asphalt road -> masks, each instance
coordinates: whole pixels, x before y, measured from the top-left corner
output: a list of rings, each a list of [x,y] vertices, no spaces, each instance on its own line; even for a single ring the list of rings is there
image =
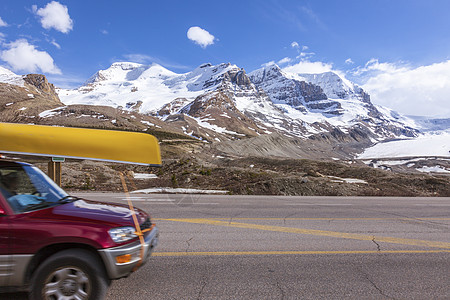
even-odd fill
[[[131,194],[134,204],[150,213],[160,229],[160,243],[154,255],[146,265],[128,278],[113,282],[106,299],[356,299],[450,299],[450,198],[382,198],[360,197],[298,197],[244,196],[152,195]],[[84,194],[76,194],[92,200],[122,202],[126,197],[122,194],[94,193]],[[24,294],[8,294],[17,300]]]

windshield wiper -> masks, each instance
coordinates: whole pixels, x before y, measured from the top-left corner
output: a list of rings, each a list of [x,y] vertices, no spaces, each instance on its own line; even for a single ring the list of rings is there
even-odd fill
[[[57,201],[60,203],[68,203],[73,202],[77,200],[81,199],[81,198],[69,195],[68,195],[64,197]]]
[[[28,205],[22,209],[22,212],[31,211],[43,208],[49,207],[51,203],[45,202],[40,202],[42,203],[32,204]]]

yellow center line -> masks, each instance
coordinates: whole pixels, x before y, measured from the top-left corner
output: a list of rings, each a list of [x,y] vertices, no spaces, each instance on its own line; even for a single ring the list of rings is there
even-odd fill
[[[234,256],[257,255],[323,255],[350,254],[413,254],[436,253],[450,253],[450,250],[398,250],[376,251],[363,251],[356,250],[352,251],[227,251],[205,252],[156,252],[152,253],[152,256],[165,257],[175,257],[198,256]]]
[[[450,243],[446,242],[412,239],[389,237],[368,235],[349,233],[329,231],[308,229],[286,227],[265,225],[243,223],[233,222],[229,222],[211,219],[203,219],[194,218],[190,219],[163,219],[169,221],[198,224],[202,224],[237,228],[262,230],[276,232],[290,233],[311,235],[332,237],[357,240],[372,241],[408,245],[426,247],[450,249]]]

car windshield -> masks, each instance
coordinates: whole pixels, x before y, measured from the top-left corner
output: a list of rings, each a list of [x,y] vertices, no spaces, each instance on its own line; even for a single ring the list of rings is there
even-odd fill
[[[4,166],[0,167],[0,191],[7,200],[15,213],[19,213],[26,212],[59,204],[61,199],[66,199],[70,196],[57,185],[46,175],[36,167],[24,165],[17,165],[15,166]]]

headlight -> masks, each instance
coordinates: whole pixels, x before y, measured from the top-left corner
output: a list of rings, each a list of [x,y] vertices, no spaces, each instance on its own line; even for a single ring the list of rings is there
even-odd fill
[[[121,227],[117,228],[114,228],[109,230],[108,232],[113,241],[117,243],[121,243],[135,238],[138,236],[135,233],[136,229],[132,227]]]

